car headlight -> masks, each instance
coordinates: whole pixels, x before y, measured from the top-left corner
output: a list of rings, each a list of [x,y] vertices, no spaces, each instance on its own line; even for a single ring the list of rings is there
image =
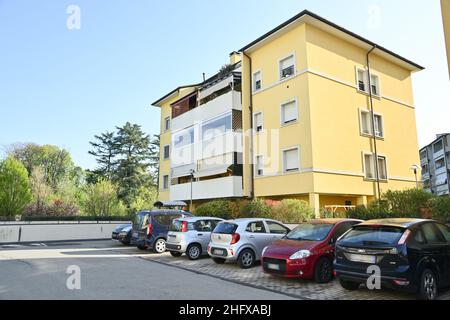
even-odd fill
[[[264,254],[268,248],[268,246],[267,246],[263,248],[262,253],[261,255],[264,256]]]
[[[303,259],[309,257],[311,254],[312,253],[308,250],[300,250],[291,255],[289,259],[294,260],[299,259]]]

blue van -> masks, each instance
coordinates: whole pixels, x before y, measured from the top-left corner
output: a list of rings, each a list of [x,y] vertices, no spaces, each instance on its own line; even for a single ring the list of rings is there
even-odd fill
[[[192,216],[192,214],[186,211],[178,209],[154,209],[156,210],[138,212],[133,220],[132,227],[131,245],[136,245],[138,249],[142,250],[151,249],[156,253],[165,253],[167,236],[172,220],[179,218]]]

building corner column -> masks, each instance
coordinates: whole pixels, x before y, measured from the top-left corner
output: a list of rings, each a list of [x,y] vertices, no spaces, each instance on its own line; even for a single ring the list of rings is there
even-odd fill
[[[320,198],[319,194],[315,193],[309,193],[309,203],[312,208],[313,208],[314,212],[316,218],[320,218]]]

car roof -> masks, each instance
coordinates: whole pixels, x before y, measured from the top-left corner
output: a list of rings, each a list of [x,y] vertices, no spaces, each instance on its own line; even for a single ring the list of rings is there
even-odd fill
[[[193,216],[191,217],[182,217],[175,219],[178,220],[190,221],[207,220],[213,220],[224,221],[223,219],[216,217],[201,217]]]
[[[433,220],[424,219],[408,218],[389,218],[387,219],[377,219],[365,221],[358,225],[359,226],[373,226],[378,225],[387,226],[391,226],[404,228],[408,228],[414,225],[416,225],[424,222],[431,221],[436,222]]]
[[[272,219],[266,218],[240,218],[236,219],[231,219],[226,221],[226,222],[235,223],[242,223],[258,221],[271,221],[281,223],[281,222]]]
[[[307,223],[316,224],[337,224],[343,222],[349,222],[353,221],[358,222],[363,222],[363,220],[354,219],[344,218],[326,218],[322,219],[313,219],[308,221]]]
[[[143,214],[183,214],[192,215],[192,213],[186,211],[175,209],[157,209],[153,210],[145,210],[138,213],[138,215]]]

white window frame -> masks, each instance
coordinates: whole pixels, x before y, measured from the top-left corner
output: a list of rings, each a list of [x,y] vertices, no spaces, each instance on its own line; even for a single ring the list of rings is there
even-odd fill
[[[260,132],[264,131],[264,115],[263,111],[258,111],[253,114],[254,132],[255,134],[259,134]],[[261,130],[259,131],[257,130],[256,121],[256,117],[257,115],[261,115]]]
[[[297,73],[296,58],[296,53],[294,52],[291,53],[278,60],[279,79],[280,81],[294,77]],[[291,76],[285,77],[282,76],[282,70],[281,65],[282,61],[283,61],[288,59],[292,57],[293,59],[293,66],[294,72]]]
[[[367,69],[356,66],[355,69],[356,87],[359,92],[367,94],[370,92],[366,89],[368,88],[368,84],[367,73],[368,75]],[[363,81],[365,90],[361,90],[359,86],[359,80],[360,82],[359,73],[361,70],[363,73]]]
[[[259,69],[253,73],[252,80],[253,92],[257,92],[262,90],[263,88],[263,75],[262,70]],[[256,75],[259,74],[260,76],[260,83],[261,81],[260,87],[258,90],[256,87]]]
[[[171,122],[171,118],[172,117],[168,116],[164,118],[164,132],[168,132],[170,130]]]
[[[162,190],[169,190],[170,186],[170,175],[168,174],[166,174],[162,176]],[[167,177],[167,188],[165,185],[165,177]]]
[[[376,170],[378,167],[378,175],[379,179],[381,182],[385,182],[389,180],[388,167],[388,160],[386,155],[382,154],[377,154],[378,158],[376,160],[377,162],[379,158],[384,158],[386,171],[385,174],[386,178],[381,178],[380,169],[379,165],[375,165],[375,153],[363,151],[362,154],[363,169],[364,179],[370,181],[376,181],[377,179],[377,174]],[[371,163],[372,169],[374,176],[372,177],[367,177],[367,173],[365,159],[366,156],[371,156]]]
[[[371,92],[373,96],[378,97],[378,98],[381,97],[381,91],[380,78],[378,74],[376,73],[371,72],[370,75],[371,79],[370,77],[371,86],[373,86],[374,84],[372,78],[373,77],[375,77],[375,86],[377,91],[377,93],[373,93],[372,91],[372,87],[370,88],[370,92]]]
[[[283,174],[287,174],[296,173],[300,172],[301,167],[300,160],[301,155],[300,154],[300,148],[299,146],[296,146],[287,148],[281,150],[282,166],[282,170]],[[297,150],[297,162],[298,166],[297,170],[287,171],[286,168],[285,153],[293,150]]]
[[[167,160],[170,159],[170,155],[171,151],[170,148],[170,144],[167,144],[163,146],[163,150],[162,157],[163,155],[163,160]],[[169,149],[168,155],[169,156],[165,157],[165,148],[168,147]]]
[[[287,126],[293,124],[298,123],[299,119],[299,113],[298,98],[294,98],[286,101],[280,104],[280,123],[281,127]],[[295,120],[286,123],[284,120],[284,116],[283,107],[288,104],[292,103],[293,102],[294,102],[297,113],[297,116]]]
[[[264,176],[264,156],[260,154],[259,154],[255,156],[255,175],[256,177],[260,177]],[[258,166],[258,158],[262,159],[261,160],[261,162],[262,168],[260,169]],[[259,169],[260,170],[262,170],[262,174],[259,173]]]
[[[368,136],[373,137],[372,122],[371,115],[372,117],[372,112],[366,109],[360,108],[359,111],[360,131],[361,136]],[[377,116],[381,118],[381,135],[376,135],[375,133],[376,138],[380,139],[384,139],[385,135],[384,126],[384,122],[383,115],[378,113],[373,113],[373,117]],[[368,115],[369,117],[368,122],[369,120],[368,126],[369,133],[363,131],[363,113]]]

